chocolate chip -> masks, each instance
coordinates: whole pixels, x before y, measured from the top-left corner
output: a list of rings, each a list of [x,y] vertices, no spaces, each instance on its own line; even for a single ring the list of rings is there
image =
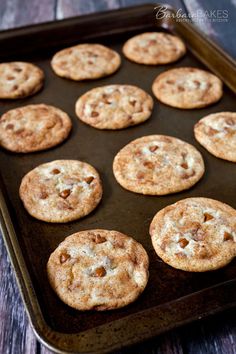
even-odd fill
[[[194,176],[196,173],[195,171],[191,171],[193,172],[189,174],[186,173],[182,175],[182,177],[183,179],[187,179]]]
[[[86,183],[91,184],[91,183],[94,179],[94,177],[92,176],[87,177],[85,179]]]
[[[211,127],[209,127],[208,130],[207,134],[211,136],[217,134],[219,131]]]
[[[106,104],[110,104],[113,102],[110,101],[111,99],[109,95],[105,94],[103,94],[102,97],[103,102]]]
[[[24,128],[19,128],[21,129],[18,129],[15,133],[18,135],[22,134],[25,130]]]
[[[228,232],[224,232],[224,241],[233,240],[233,236],[229,233]]]
[[[42,199],[46,199],[48,196],[47,192],[43,191],[40,191],[40,193],[39,198]]]
[[[198,88],[200,86],[200,82],[197,80],[193,80],[194,84],[197,85]]]
[[[61,264],[64,263],[69,259],[70,259],[70,255],[69,255],[66,253],[62,253],[60,256],[60,262]]]
[[[185,90],[186,89],[182,86],[177,86],[177,90],[180,92],[184,92]]]
[[[158,146],[156,145],[152,145],[154,146],[150,146],[149,149],[151,152],[155,152],[158,148]]]
[[[181,248],[185,248],[189,243],[189,241],[184,238],[181,238],[178,242]]]
[[[149,41],[149,45],[156,45],[157,44],[156,40],[153,39]]]
[[[106,271],[104,267],[102,266],[97,268],[96,268],[93,274],[94,277],[104,277],[106,275]]]
[[[143,164],[144,166],[150,169],[152,169],[154,166],[152,162],[148,161],[144,161]]]
[[[15,127],[14,126],[13,124],[7,124],[6,127],[6,129],[11,130]]]
[[[135,106],[135,105],[137,101],[135,100],[131,101],[130,100],[130,104],[133,106]]]
[[[22,69],[18,67],[15,67],[14,66],[13,71],[17,72],[21,72],[22,70]]]
[[[59,193],[60,197],[63,197],[61,198],[65,199],[70,195],[71,191],[70,189],[66,189],[64,190]]]
[[[211,214],[207,213],[204,213],[204,222],[206,222],[214,218]]]
[[[137,179],[143,179],[145,176],[146,175],[142,172],[138,172],[137,175]]]
[[[185,162],[184,161],[181,165],[182,168],[187,169],[188,169],[188,164]]]
[[[52,170],[51,173],[52,174],[54,174],[55,175],[60,173],[60,170],[56,168]]]
[[[96,234],[94,240],[95,243],[98,244],[103,243],[107,241],[105,237],[101,236],[100,234]]]

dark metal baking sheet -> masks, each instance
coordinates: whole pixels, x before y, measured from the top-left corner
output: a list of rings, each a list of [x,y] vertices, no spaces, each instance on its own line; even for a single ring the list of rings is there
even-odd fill
[[[0,101],[0,114],[12,108],[33,103],[43,103],[55,105],[67,112],[73,120],[73,130],[68,140],[59,146],[47,151],[29,154],[14,154],[1,149],[0,153],[1,185],[0,203],[1,207],[1,226],[5,241],[30,320],[38,338],[49,347],[58,352],[82,353],[86,352],[103,353],[147,339],[171,328],[235,305],[236,301],[236,260],[232,261],[229,265],[217,271],[198,274],[176,270],[163,263],[156,255],[152,247],[148,231],[150,221],[156,212],[167,205],[186,197],[203,196],[217,199],[236,207],[236,165],[213,157],[196,142],[193,135],[193,125],[202,117],[210,113],[226,110],[235,111],[236,66],[230,58],[189,24],[177,23],[172,19],[158,21],[155,17],[154,5],[144,5],[139,7],[120,10],[15,30],[0,33],[0,45],[6,49],[0,53],[1,61],[16,60],[30,61],[40,66],[46,74],[46,82],[43,90],[35,96],[15,101]],[[150,278],[147,288],[136,302],[122,309],[108,312],[80,312],[68,307],[59,300],[50,287],[46,275],[46,265],[49,255],[65,237],[74,232],[91,228],[102,228],[118,230],[132,236],[144,245],[150,257]],[[81,94],[96,86],[114,83],[136,84],[151,94],[151,84],[158,74],[169,68],[185,66],[205,67],[195,56],[198,47],[197,56],[223,79],[231,89],[225,86],[223,98],[213,106],[196,110],[180,110],[163,105],[156,100],[154,110],[150,120],[141,125],[118,131],[99,131],[84,124],[77,119],[74,112],[75,101]],[[122,189],[115,180],[112,173],[112,161],[118,150],[130,141],[140,136],[157,133],[171,135],[182,139],[196,146],[205,158],[206,172],[201,181],[188,191],[161,197],[142,196]],[[24,209],[18,195],[18,191],[21,179],[29,170],[44,162],[65,158],[84,160],[95,166],[101,174],[104,190],[102,202],[93,213],[81,220],[65,224],[48,224],[32,218]],[[50,58],[56,50],[75,43],[91,41],[105,44],[121,53],[122,43],[132,35],[143,31],[160,29],[169,30],[181,34],[186,41],[189,48],[188,54],[176,63],[170,65],[149,67],[131,63],[122,56],[122,65],[118,72],[109,77],[89,82],[75,82],[57,77],[50,68]]]

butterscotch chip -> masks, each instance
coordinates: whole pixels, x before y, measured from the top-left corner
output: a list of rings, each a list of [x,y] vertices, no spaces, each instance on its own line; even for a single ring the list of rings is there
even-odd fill
[[[150,32],[137,35],[131,38],[124,44],[123,48],[123,52],[126,57],[131,60],[137,63],[149,65],[167,64],[175,61],[182,57],[186,52],[186,48],[182,40],[176,36],[172,35],[162,32]]]
[[[150,233],[153,246],[157,254],[161,259],[172,267],[186,271],[197,272],[201,272],[208,271],[220,268],[229,263],[236,255],[236,210],[229,206],[219,201],[206,198],[189,198],[178,201],[177,203],[168,206],[158,212],[154,217],[150,226]],[[210,215],[211,217],[206,219],[206,215]]]
[[[59,76],[78,81],[91,79],[95,79],[109,75],[115,72],[119,67],[121,63],[121,59],[118,53],[109,48],[99,44],[81,44],[68,48],[64,49],[56,53],[53,57],[51,63],[53,69],[55,73]]]
[[[90,177],[86,177],[85,180],[89,185],[93,180],[95,178],[92,176],[88,176]]]
[[[102,195],[102,187],[100,178],[96,170],[90,165],[84,162],[73,160],[58,160],[40,165],[25,175],[22,180],[19,193],[26,209],[33,217],[47,222],[62,223],[78,219],[89,214],[97,206],[101,199]],[[93,178],[92,182],[88,184],[84,181],[88,176]],[[56,169],[60,173],[55,173]]]
[[[23,98],[34,94],[42,88],[44,80],[44,74],[42,70],[38,67],[30,63],[24,62],[10,62],[6,63],[0,63],[0,99],[12,99]]]
[[[157,76],[153,83],[152,88],[153,92],[157,99],[167,105],[183,109],[191,109],[205,107],[218,101],[223,96],[222,81],[214,75],[209,72],[195,68],[187,67],[182,68],[177,68],[166,71]]]
[[[158,135],[151,135],[139,138],[131,142],[118,152],[113,163],[113,171],[116,179],[120,185],[126,189],[137,193],[153,195],[163,195],[178,192],[189,188],[199,181],[204,172],[204,163],[201,154],[191,145],[183,141],[170,136]]]
[[[204,222],[208,222],[206,221],[210,220],[214,218],[213,215],[212,215],[208,213],[204,213]]]
[[[93,274],[92,272],[92,276],[103,277],[106,275],[106,269],[102,266],[97,268],[96,268],[94,272]]]
[[[181,238],[178,242],[181,248],[184,248],[188,245],[189,241],[184,238]]]
[[[121,129],[133,125],[139,124],[147,120],[151,114],[153,106],[153,98],[144,91],[136,86],[126,85],[110,85],[96,88],[89,91],[79,98],[76,103],[76,114],[82,121],[98,129]]]
[[[56,249],[51,255],[47,265],[47,269],[49,281],[52,287],[61,300],[68,305],[79,310],[109,310],[123,307],[136,300],[145,288],[148,280],[148,270],[149,262],[147,253],[140,243],[129,237],[117,231],[99,230],[88,230],[78,232],[66,238]],[[101,243],[96,242],[97,236],[101,237],[105,240]]]
[[[194,131],[195,137],[200,144],[212,154],[217,157],[223,159],[234,162],[236,162],[236,112],[220,112],[218,113],[211,114],[201,119],[194,127]]]
[[[13,109],[7,112],[0,117],[0,145],[11,151],[25,153],[47,149],[59,144],[66,139],[70,132],[72,125],[70,118],[65,112],[55,107],[43,104],[36,104],[34,105],[29,105]],[[55,171],[51,173],[57,173]]]
[[[67,261],[70,257],[71,256],[66,253],[62,253],[60,257],[60,262],[63,263]]]
[[[234,239],[233,235],[229,234],[231,233],[225,232],[224,233],[224,241],[233,240],[234,240]]]

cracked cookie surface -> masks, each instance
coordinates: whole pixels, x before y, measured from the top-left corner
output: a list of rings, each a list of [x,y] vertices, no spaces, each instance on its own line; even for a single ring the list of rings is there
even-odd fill
[[[55,107],[43,104],[36,104],[17,108],[8,111],[0,117],[0,145],[9,150],[15,152],[20,152],[25,153],[47,149],[59,144],[67,138],[72,126],[71,120],[67,114],[61,110]]]
[[[211,114],[201,119],[194,127],[194,133],[196,140],[212,154],[217,157],[223,159],[234,162],[236,162],[236,112],[220,112],[218,113]]]
[[[75,46],[61,50],[54,55],[51,62],[51,65],[55,73],[59,76],[73,80],[79,81],[82,80],[88,80],[95,79],[109,75],[115,72],[120,66],[121,62],[120,55],[113,50],[105,46],[98,44],[80,44]]]
[[[79,310],[107,310],[119,308],[127,305],[135,300],[143,291],[146,286],[148,279],[148,267],[149,263],[148,256],[143,246],[132,238],[116,231],[96,229],[92,230],[81,231],[67,237],[56,249],[50,256],[47,266],[47,270],[50,284],[54,290],[63,302],[72,307]]]
[[[102,196],[102,187],[100,178],[96,170],[90,165],[84,162],[73,160],[57,160],[40,165],[29,172],[23,178],[20,187],[20,196],[27,211],[35,218],[48,222],[60,223],[67,222],[78,219],[87,215],[94,210],[100,201]]]
[[[200,69],[189,67],[182,67],[169,70],[166,71],[157,76],[153,83],[152,88],[154,94],[159,101],[170,106],[183,109],[191,109],[205,107],[218,101],[223,96],[222,81],[214,75],[209,72]]]
[[[186,52],[186,48],[184,43],[179,37],[175,36],[162,32],[147,32],[135,36],[131,38],[124,44],[123,48],[123,52],[126,57],[131,60],[135,62],[140,64],[153,65],[158,65],[174,62],[183,56]]]
[[[10,62],[6,63],[0,63],[0,99],[15,99],[22,98],[33,95],[41,89],[43,85],[44,79],[44,73],[40,68],[33,64],[25,62]]]
[[[154,249],[159,257],[165,262],[175,268],[180,269],[185,271],[198,272],[208,271],[220,268],[229,263],[236,255],[236,210],[226,204],[219,201],[207,198],[189,198],[178,201],[177,203],[168,206],[158,212],[154,217],[150,226],[150,233]]]
[[[76,113],[80,120],[98,129],[112,129],[112,130],[125,128],[129,126],[139,124],[147,120],[151,114],[153,106],[153,98],[141,89],[135,86],[129,85],[108,85],[101,87],[95,88],[87,92],[78,99],[76,103]]]
[[[113,171],[116,179],[121,186],[133,192],[152,195],[163,195],[178,192],[189,188],[199,181],[204,173],[204,162],[201,155],[195,147],[179,139],[173,137],[161,135],[151,135],[139,138],[131,142],[119,151],[114,160],[113,165]]]

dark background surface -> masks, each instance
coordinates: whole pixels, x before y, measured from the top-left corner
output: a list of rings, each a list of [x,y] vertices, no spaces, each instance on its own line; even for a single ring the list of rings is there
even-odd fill
[[[232,309],[221,314],[200,322],[192,324],[168,333],[144,344],[122,351],[122,353],[215,353],[236,353],[236,310]],[[0,353],[31,353],[49,353],[51,352],[38,343],[29,324],[9,262],[3,242],[0,237],[0,273],[1,277],[0,298]],[[17,27],[29,24],[54,20],[104,10],[145,3],[150,3],[150,1],[116,0],[87,1],[79,0],[43,0],[39,1],[15,0],[0,0],[0,28],[5,29]],[[202,30],[225,49],[232,56],[236,57],[235,33],[236,7],[236,1],[203,0],[193,1],[179,1],[174,0],[165,2],[192,14],[198,12],[201,17],[201,11],[209,10],[228,10],[228,21],[223,23],[210,21],[196,23]]]

